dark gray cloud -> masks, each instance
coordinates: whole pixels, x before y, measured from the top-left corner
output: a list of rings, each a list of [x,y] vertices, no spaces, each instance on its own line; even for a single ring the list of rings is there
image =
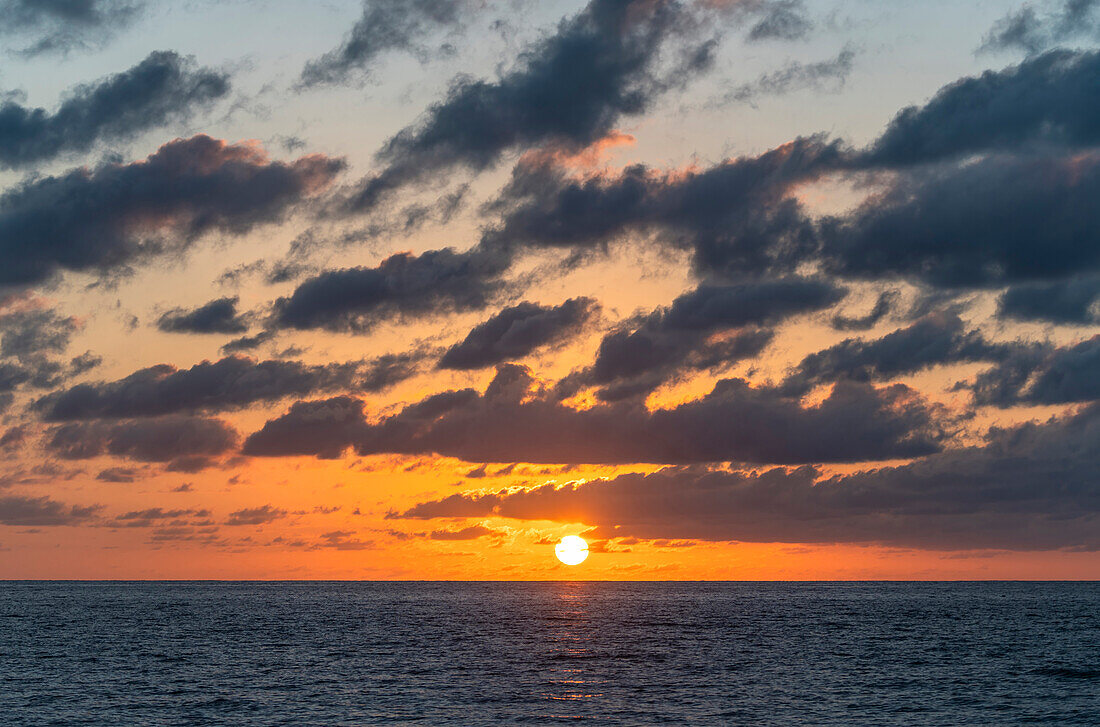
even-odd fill
[[[15,526],[67,526],[83,524],[92,519],[102,506],[69,506],[45,496],[36,497],[14,496],[0,496],[0,524]]]
[[[879,294],[873,307],[868,313],[862,316],[850,316],[839,313],[833,316],[830,323],[834,329],[845,331],[854,331],[867,330],[873,327],[887,315],[891,312],[899,297],[897,291],[888,290]]]
[[[879,280],[903,277],[945,288],[986,287],[1069,276],[1097,270],[1100,265],[1100,246],[1080,243],[1100,236],[1100,208],[1092,202],[1100,191],[1100,156],[1091,153],[1073,156],[995,156],[957,166],[939,167],[898,177],[890,187],[844,218],[824,220],[822,228],[823,254],[828,271],[841,275]]]
[[[615,400],[648,393],[662,383],[682,373],[707,369],[757,355],[772,341],[773,332],[757,327],[776,325],[788,317],[829,307],[844,297],[844,289],[825,281],[790,277],[717,285],[703,285],[680,296],[669,306],[623,323],[602,339],[593,366],[566,382],[567,386],[594,384],[602,387],[597,396],[604,400]]]
[[[878,280],[904,278],[946,289],[958,289],[1046,283],[1096,272],[1100,256],[1094,246],[1079,244],[1098,235],[1096,208],[1091,202],[1100,183],[1100,106],[1093,88],[1100,73],[1100,53],[1058,50],[1031,58],[1021,64],[958,81],[941,89],[926,106],[905,108],[868,150],[850,159],[851,168],[880,166],[895,169],[881,191],[852,213],[822,221],[819,231],[825,268],[834,274]],[[1012,295],[1023,309],[1030,287]],[[1068,300],[1048,303],[1064,311]],[[1079,303],[1080,289],[1069,293]]]
[[[72,337],[81,328],[75,318],[60,315],[52,309],[31,308],[14,310],[0,315],[0,356],[13,358],[23,362],[33,362],[43,355],[64,353],[68,347]]]
[[[908,326],[874,340],[847,339],[833,346],[805,357],[783,383],[782,389],[802,395],[816,385],[846,379],[857,381],[883,381],[905,374],[915,373],[933,366],[981,361],[995,361],[1004,360],[1020,349],[1019,345],[990,343],[976,330],[967,330],[965,323],[954,313],[940,313],[927,316]]]
[[[96,480],[105,482],[118,483],[131,483],[136,482],[142,471],[136,468],[124,467],[110,467],[100,471],[96,476]]]
[[[32,44],[20,50],[23,55],[37,55],[47,53],[65,53],[78,48],[90,48],[100,46],[137,18],[145,3],[141,0],[0,0],[0,34],[12,36],[28,36]]]
[[[157,328],[163,332],[209,334],[215,333],[226,334],[242,333],[248,330],[247,320],[236,312],[239,298],[234,296],[215,299],[194,309],[174,309],[162,315],[157,322]]]
[[[146,462],[170,462],[187,458],[202,458],[205,464],[208,459],[233,451],[237,444],[237,434],[231,426],[217,419],[181,416],[170,416],[161,418],[111,422],[81,422],[62,425],[51,430],[46,449],[64,459],[86,459],[106,455]]]
[[[88,351],[71,359],[69,364],[70,374],[73,376],[77,376],[92,370],[98,367],[102,364],[103,358]]]
[[[1074,325],[1088,325],[1100,322],[1100,275],[1049,282],[1022,284],[1011,287],[1001,296],[998,313],[1001,317],[1027,321],[1038,321]]]
[[[864,153],[863,162],[869,165],[897,166],[922,163],[999,150],[1015,151],[1034,145],[1093,146],[1100,142],[1100,99],[1095,92],[1095,79],[1100,72],[1100,52],[1055,50],[998,71],[987,71],[978,76],[961,79],[944,87],[925,105],[908,107],[899,112],[876,142]]]
[[[1039,550],[1065,548],[1100,549],[1100,480],[1100,408],[1094,406],[1067,418],[993,431],[983,445],[939,453],[909,464],[826,477],[813,467],[759,471],[711,471],[693,467],[671,468],[649,475],[632,474],[576,485],[547,485],[529,490],[458,494],[423,503],[390,517],[427,519],[441,517],[495,517],[595,524],[602,536],[756,542],[873,543],[917,548]]]
[[[215,230],[242,235],[254,226],[279,220],[300,201],[323,190],[344,167],[343,161],[318,155],[306,156],[289,163],[270,161],[261,149],[249,143],[231,144],[201,135],[169,142],[145,160],[128,164],[106,163],[94,169],[79,168],[58,176],[31,178],[0,195],[0,254],[7,263],[0,270],[0,286],[39,283],[62,271],[120,272],[159,253],[184,249],[202,234]]]
[[[846,291],[841,285],[821,279],[788,277],[784,278],[754,280],[722,284],[704,284],[676,298],[669,308],[662,310],[653,321],[656,327],[665,330],[692,330],[707,331],[751,325],[769,325],[776,324],[791,316],[828,307],[839,301]]]
[[[433,531],[428,534],[429,539],[440,541],[463,541],[476,539],[489,536],[500,535],[499,531],[480,525],[476,525],[454,530],[437,530]]]
[[[703,274],[713,272],[737,277],[777,269],[792,270],[814,253],[818,244],[815,227],[790,191],[795,184],[811,181],[848,164],[846,151],[841,144],[818,137],[800,138],[758,156],[732,159],[703,170],[663,172],[640,165],[629,166],[617,175],[600,175],[578,178],[551,164],[519,164],[511,181],[490,209],[501,215],[501,223],[486,233],[482,245],[489,247],[555,247],[594,251],[628,235],[655,235],[664,245],[693,251],[695,269]]]
[[[1060,348],[1039,345],[1021,350],[990,370],[979,374],[973,387],[976,403],[1007,407],[1023,403],[1034,404],[1067,404],[1100,400],[1100,336],[1095,336],[1076,345]]]
[[[46,389],[57,386],[69,378],[80,375],[98,366],[101,360],[89,352],[66,361],[61,355],[66,351],[74,334],[81,328],[75,318],[60,315],[55,310],[16,306],[0,315],[0,411],[9,407],[14,399],[14,392],[21,387]]]
[[[644,113],[662,93],[683,83],[710,66],[714,43],[698,21],[704,7],[671,0],[591,0],[583,11],[562,21],[555,32],[522,53],[516,66],[493,81],[458,78],[452,84],[446,98],[430,107],[421,120],[392,137],[376,155],[383,169],[365,181],[349,202],[351,210],[369,210],[397,187],[437,177],[442,172],[458,167],[479,171],[494,165],[506,151],[550,144],[576,149],[588,146],[606,136],[621,118]],[[663,52],[671,51],[681,59],[670,69],[659,68]]]
[[[355,551],[373,549],[377,546],[374,541],[361,539],[356,537],[357,533],[353,531],[330,531],[322,534],[319,540],[314,547],[321,548],[332,548],[337,550],[350,551]]]
[[[261,331],[256,334],[249,336],[248,335],[233,339],[222,346],[220,350],[224,354],[235,354],[253,351],[259,348],[272,340],[275,336],[275,331]]]
[[[370,429],[365,420],[364,402],[346,395],[325,400],[297,402],[280,418],[267,422],[261,431],[250,436],[241,450],[244,454],[252,456],[277,456],[310,455],[327,459],[339,458],[345,450],[364,435]],[[454,399],[468,398],[468,395],[448,392],[434,397],[427,403],[419,402],[421,409],[429,407],[442,407]]]
[[[269,523],[287,517],[289,513],[285,510],[269,505],[264,505],[259,507],[242,509],[231,513],[226,522],[227,525],[259,525]]]
[[[340,46],[318,58],[307,62],[298,81],[301,88],[346,82],[355,72],[369,72],[371,64],[383,53],[399,50],[419,50],[422,40],[437,30],[457,27],[466,14],[477,9],[478,4],[472,0],[364,0],[362,14]]]
[[[751,28],[748,35],[750,41],[778,40],[791,41],[806,38],[814,28],[814,22],[807,17],[807,12],[803,0],[780,0],[763,6],[763,16]]]
[[[15,426],[7,429],[0,437],[0,450],[11,451],[21,448],[27,439],[28,433],[26,428],[22,426]]]
[[[503,290],[501,277],[513,260],[506,252],[477,248],[463,253],[447,248],[418,254],[400,253],[389,257],[373,268],[362,267],[328,271],[302,282],[291,295],[276,302],[272,325],[282,328],[303,329],[321,328],[338,331],[366,332],[382,320],[420,317],[442,313],[484,309]]]
[[[903,110],[874,144],[860,153],[820,137],[802,138],[760,155],[729,160],[699,171],[660,172],[638,165],[616,174],[578,176],[554,164],[524,159],[515,169],[511,181],[489,210],[500,214],[500,223],[486,232],[482,245],[501,248],[560,247],[576,251],[597,250],[628,236],[655,239],[662,244],[692,251],[697,273],[733,276],[791,270],[820,259],[829,273],[872,280],[911,279],[945,288],[988,287],[1086,273],[1096,269],[1096,249],[1077,242],[1097,236],[1094,198],[1100,159],[1091,148],[1100,142],[1100,109],[1092,83],[1100,73],[1100,52],[1054,51],[1009,68],[961,80],[942,89],[928,104]],[[885,168],[896,173],[876,178],[883,189],[855,211],[839,217],[812,220],[793,193],[795,186],[823,178]],[[962,164],[966,156],[986,155]]]
[[[670,409],[650,411],[638,404],[601,405],[578,412],[538,390],[524,366],[500,366],[496,377],[483,394],[468,389],[437,394],[373,423],[366,421],[362,401],[345,397],[297,404],[248,438],[242,451],[255,456],[315,455],[334,458],[351,446],[360,455],[388,453],[445,455],[476,462],[590,463],[747,461],[781,463],[860,461],[921,456],[938,450],[942,435],[932,421],[932,412],[904,385],[880,388],[842,381],[818,407],[807,407],[773,389],[757,389],[738,379],[722,380],[706,396]]]
[[[1100,34],[1100,17],[1096,17],[1100,4],[1095,0],[1061,0],[1056,4],[1046,3],[1048,10],[1042,13],[1032,4],[1025,5],[997,21],[984,39],[981,50],[1019,49],[1034,54],[1064,42],[1086,38],[1096,39]]]
[[[29,108],[9,100],[0,105],[0,167],[16,168],[49,161],[63,155],[90,150],[97,142],[127,141],[145,131],[183,120],[228,94],[230,86],[227,74],[196,66],[194,59],[184,58],[173,52],[153,52],[137,66],[94,83],[71,89],[53,114],[42,108]]]
[[[440,368],[461,370],[482,368],[522,358],[541,347],[556,343],[577,335],[599,307],[593,299],[580,297],[568,300],[558,306],[546,306],[525,302],[504,309],[486,321],[474,327],[464,339],[447,350],[438,363]]]
[[[144,528],[164,526],[181,527],[192,525],[209,525],[213,524],[210,520],[212,513],[206,509],[167,509],[156,507],[137,511],[130,511],[117,516],[104,524],[108,527]]]
[[[269,360],[257,361],[244,357],[227,357],[215,362],[204,361],[185,370],[163,364],[139,370],[118,381],[81,384],[40,397],[33,406],[46,421],[55,422],[78,420],[152,417],[183,412],[236,410],[260,402],[272,402],[289,397],[302,397],[324,392],[343,391],[372,392],[381,390],[414,374],[425,355],[417,350],[357,362],[310,365],[295,361]]]
[[[718,105],[736,103],[752,103],[760,97],[784,95],[805,89],[839,91],[844,85],[852,70],[856,52],[852,47],[845,47],[833,58],[823,61],[808,63],[793,61],[776,70],[765,73],[754,80],[731,89],[714,102]]]

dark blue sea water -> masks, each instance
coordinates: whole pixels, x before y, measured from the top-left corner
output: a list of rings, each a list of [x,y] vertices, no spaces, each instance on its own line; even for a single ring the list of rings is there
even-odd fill
[[[517,723],[801,725],[1100,725],[1100,584],[1014,583],[937,584],[375,583],[15,583],[0,583],[0,723],[7,725],[212,725],[513,724]]]

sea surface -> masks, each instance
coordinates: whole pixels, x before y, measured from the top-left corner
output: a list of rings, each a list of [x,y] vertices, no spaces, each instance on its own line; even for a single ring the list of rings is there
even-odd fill
[[[455,724],[932,725],[1100,725],[1100,583],[847,583],[823,584],[744,583],[44,583],[0,582],[0,723],[7,725],[273,725]]]

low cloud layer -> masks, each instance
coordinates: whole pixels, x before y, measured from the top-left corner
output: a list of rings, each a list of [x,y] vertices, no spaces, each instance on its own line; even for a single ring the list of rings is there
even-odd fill
[[[484,494],[458,494],[419,504],[392,517],[419,519],[486,516],[594,524],[602,536],[755,542],[868,543],[935,549],[1100,549],[1100,493],[1095,476],[1100,450],[1100,410],[1095,405],[1072,417],[992,432],[983,445],[936,454],[912,464],[826,477],[813,467],[759,471],[710,471],[691,468],[669,468],[650,475],[631,474],[587,483]]]
[[[362,401],[346,397],[294,404],[287,413],[248,437],[242,451],[255,456],[311,455],[335,458],[349,447],[359,454],[438,454],[475,462],[589,463],[616,464],[635,462],[672,463],[734,461],[781,463],[863,461],[913,457],[939,451],[942,435],[934,426],[932,411],[905,387],[899,385],[878,389],[864,384],[842,383],[817,407],[807,407],[775,390],[754,388],[738,378],[720,381],[708,395],[673,408],[649,411],[637,404],[603,405],[583,410],[573,409],[537,392],[528,371],[518,365],[502,366],[484,394],[469,389],[439,393],[375,422],[367,422]]]
[[[46,496],[32,497],[11,495],[9,496],[0,496],[0,524],[12,526],[72,526],[87,523],[101,508],[97,506],[70,506]]]
[[[135,420],[115,422],[83,422],[60,425],[51,431],[47,445],[48,449],[59,457],[70,460],[82,460],[107,455],[144,462],[174,463],[176,469],[189,472],[206,466],[210,460],[234,450],[238,439],[236,431],[229,424],[217,419],[182,416],[170,416],[155,419]]]
[[[143,369],[115,382],[86,383],[54,392],[37,400],[33,405],[44,420],[52,422],[147,417],[198,411],[215,412],[237,410],[253,404],[334,391],[379,391],[414,374],[422,356],[414,351],[407,354],[385,356],[370,360],[340,364],[310,365],[294,361],[273,360],[257,361],[241,356],[230,356],[215,362],[205,361],[184,370],[165,364]]]

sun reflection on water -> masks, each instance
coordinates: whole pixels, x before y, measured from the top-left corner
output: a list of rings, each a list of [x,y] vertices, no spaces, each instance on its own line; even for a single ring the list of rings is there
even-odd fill
[[[605,696],[600,688],[604,680],[594,678],[587,664],[601,657],[592,647],[595,642],[594,586],[585,582],[564,582],[553,585],[557,590],[553,608],[546,615],[547,622],[546,655],[548,663],[547,690],[541,697],[550,702],[571,704],[571,709],[563,713],[547,713],[546,717],[556,719],[580,719],[593,714],[597,700]]]

